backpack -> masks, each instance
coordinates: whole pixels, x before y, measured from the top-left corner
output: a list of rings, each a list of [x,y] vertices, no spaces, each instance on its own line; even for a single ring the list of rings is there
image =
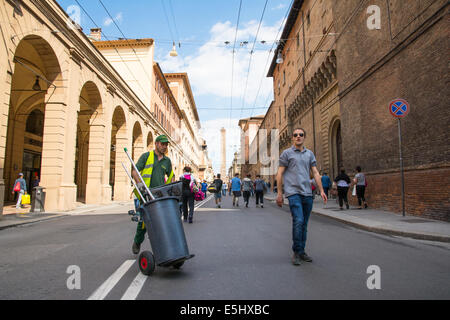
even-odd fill
[[[15,193],[16,192],[19,192],[21,190],[21,186],[20,182],[17,182],[14,188]]]
[[[188,175],[184,175],[182,179],[183,184],[182,186],[182,190],[183,194],[188,195],[192,193],[197,193],[199,190],[197,186],[195,184],[193,180],[192,178],[191,180],[191,176],[190,174]]]
[[[213,193],[217,193],[218,191],[217,192],[217,188],[215,184],[216,183],[212,183],[208,188],[208,190],[207,188],[208,192]]]

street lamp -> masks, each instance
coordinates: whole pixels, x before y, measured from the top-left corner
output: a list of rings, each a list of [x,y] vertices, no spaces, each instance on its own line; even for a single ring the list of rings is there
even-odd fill
[[[177,54],[175,43],[173,41],[173,47],[171,53],[170,51],[170,56],[172,57],[176,57],[178,56],[178,52]]]
[[[276,63],[278,64],[282,64],[284,61],[281,51],[278,51],[278,53]]]
[[[36,80],[35,83],[32,88],[35,91],[41,91],[41,88],[39,84],[39,76],[36,76]]]

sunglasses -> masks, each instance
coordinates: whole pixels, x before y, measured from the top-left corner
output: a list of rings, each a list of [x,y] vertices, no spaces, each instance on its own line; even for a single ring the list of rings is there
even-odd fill
[[[301,134],[293,134],[293,137],[296,138],[297,138],[298,136],[303,137],[306,135],[303,133],[299,133]]]

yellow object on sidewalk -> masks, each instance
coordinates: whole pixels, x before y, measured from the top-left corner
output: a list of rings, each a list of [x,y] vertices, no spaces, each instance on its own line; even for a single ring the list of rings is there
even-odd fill
[[[24,194],[22,197],[22,205],[30,204],[30,195],[28,194]]]

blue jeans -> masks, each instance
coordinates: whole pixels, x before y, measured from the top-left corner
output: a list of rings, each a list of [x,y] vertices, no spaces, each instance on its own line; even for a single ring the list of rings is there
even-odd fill
[[[312,196],[305,196],[298,194],[288,197],[290,209],[292,215],[293,221],[293,251],[299,254],[305,254],[305,249],[307,237],[307,228],[310,215],[312,210],[313,204],[313,200]]]

